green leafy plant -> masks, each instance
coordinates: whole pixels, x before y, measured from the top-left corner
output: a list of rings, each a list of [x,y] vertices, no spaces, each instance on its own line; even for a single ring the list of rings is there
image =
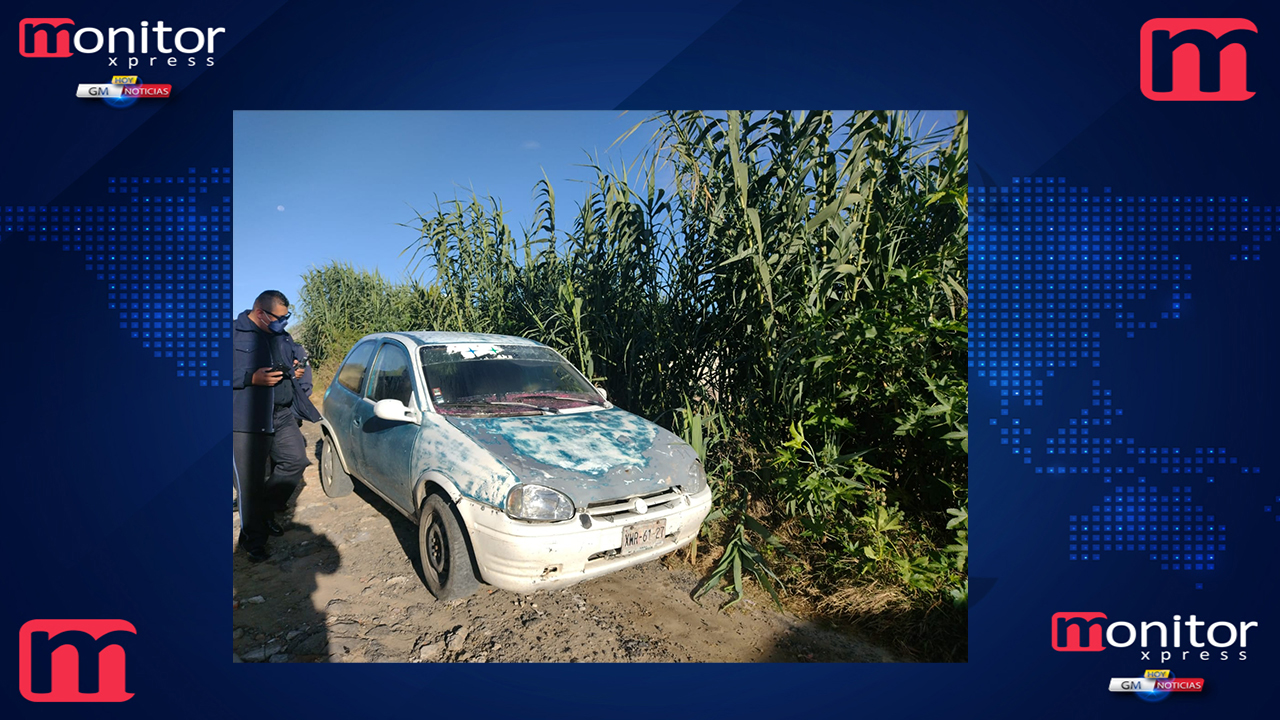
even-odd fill
[[[728,518],[731,524],[723,554],[708,575],[692,593],[696,600],[720,585],[727,575],[729,581],[726,588],[733,596],[723,607],[728,608],[745,597],[745,591],[743,583],[744,573],[754,577],[758,584],[768,592],[779,609],[784,609],[778,593],[782,583],[761,552],[749,540],[748,531],[754,534],[776,550],[783,551],[784,547],[775,534],[739,507],[730,516],[718,508],[707,518],[709,522]]]

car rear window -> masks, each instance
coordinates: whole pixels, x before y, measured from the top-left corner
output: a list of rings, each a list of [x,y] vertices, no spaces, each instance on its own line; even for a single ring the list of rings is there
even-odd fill
[[[367,342],[358,346],[350,355],[338,373],[337,380],[341,386],[357,394],[361,393],[367,373],[367,369],[376,344],[372,342]]]

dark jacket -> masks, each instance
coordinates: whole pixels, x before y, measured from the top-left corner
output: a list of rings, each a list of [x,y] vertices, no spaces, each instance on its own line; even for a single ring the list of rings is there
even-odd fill
[[[308,397],[313,390],[312,371],[311,365],[307,364],[301,377],[292,379],[294,386],[294,399],[292,406],[295,416],[310,422],[319,422],[322,418],[321,414]],[[294,360],[305,362],[309,357],[303,346],[295,342],[288,332],[278,336],[281,343],[282,355],[290,363]]]
[[[252,385],[251,378],[256,370],[272,365],[269,344],[270,336],[258,328],[248,316],[249,311],[243,311],[233,323],[233,367],[232,374],[233,400],[233,432],[273,433],[274,393],[273,388]]]
[[[260,330],[248,317],[249,311],[243,311],[233,323],[233,432],[274,433],[274,388],[252,385],[251,378],[257,369],[274,366],[273,356],[288,362],[305,357],[305,351],[295,343],[289,334],[271,335]],[[308,366],[302,378],[287,377],[281,382],[291,382],[294,389],[292,407],[295,416],[317,423],[322,416],[307,396],[311,389],[311,371]]]

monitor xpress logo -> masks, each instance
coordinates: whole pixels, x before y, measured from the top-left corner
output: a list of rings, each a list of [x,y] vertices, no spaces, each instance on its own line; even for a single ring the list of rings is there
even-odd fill
[[[126,672],[126,649],[136,641],[136,628],[125,620],[32,620],[21,626],[19,640],[19,673],[20,691],[23,697],[32,702],[122,702],[134,696]]]
[[[1137,647],[1142,660],[1168,661],[1172,659],[1231,660],[1231,648],[1237,648],[1237,660],[1247,660],[1248,631],[1259,626],[1259,622],[1220,622],[1208,623],[1198,620],[1194,613],[1184,620],[1181,615],[1172,615],[1172,622],[1158,621],[1134,623],[1119,621],[1103,625],[1109,616],[1100,612],[1060,612],[1052,615],[1051,643],[1054,650],[1060,652],[1099,652],[1109,648],[1124,648]]]
[[[1254,95],[1246,46],[1257,37],[1257,27],[1251,21],[1240,18],[1156,18],[1143,24],[1140,35],[1140,84],[1143,94],[1149,99],[1159,101],[1243,101]]]
[[[197,66],[200,54],[204,55],[204,65],[214,65],[215,40],[218,35],[225,33],[225,28],[169,27],[162,21],[142,21],[135,27],[111,27],[104,30],[92,27],[80,27],[70,18],[23,18],[19,24],[19,55],[30,58],[69,58],[76,54],[93,55],[105,53],[108,67],[156,67],[158,61],[162,67]]]

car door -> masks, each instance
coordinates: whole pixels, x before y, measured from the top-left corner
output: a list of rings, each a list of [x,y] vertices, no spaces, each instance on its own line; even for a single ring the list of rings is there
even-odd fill
[[[324,415],[335,435],[335,439],[350,472],[358,477],[365,477],[360,461],[360,442],[359,423],[353,423],[356,406],[365,403],[364,396],[371,363],[378,343],[374,341],[367,341],[360,344],[347,356],[326,393],[324,400]]]
[[[365,400],[355,408],[361,419],[361,456],[365,480],[404,510],[413,511],[412,490],[414,480],[411,476],[413,450],[420,428],[416,423],[384,420],[373,415],[374,404],[380,400],[395,399],[412,409],[418,409],[415,393],[414,374],[409,353],[398,340],[387,340],[382,343],[373,365]]]

